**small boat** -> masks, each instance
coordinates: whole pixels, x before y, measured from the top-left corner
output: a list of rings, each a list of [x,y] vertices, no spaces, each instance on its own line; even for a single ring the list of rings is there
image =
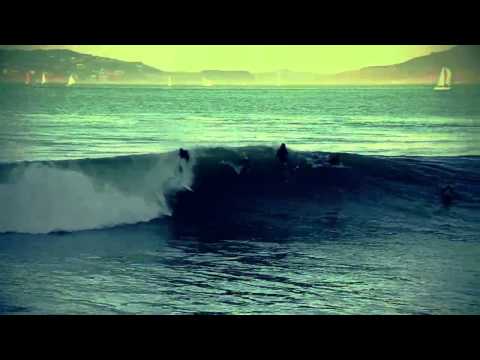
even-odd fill
[[[447,67],[443,66],[441,70],[437,84],[437,85],[434,89],[434,90],[441,91],[450,90],[451,88],[451,84],[452,74],[451,70]]]
[[[170,88],[173,84],[172,81],[172,77],[170,76],[169,75],[168,81],[168,85]]]
[[[69,77],[67,82],[67,86],[71,86],[75,84],[76,82],[73,75],[69,75],[71,76]]]

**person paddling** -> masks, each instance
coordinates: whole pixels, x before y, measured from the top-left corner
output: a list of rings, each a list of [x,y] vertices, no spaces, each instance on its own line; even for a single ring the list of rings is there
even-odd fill
[[[288,151],[285,144],[283,143],[282,143],[277,151],[276,156],[280,163],[280,164],[284,166],[287,165],[288,161]]]

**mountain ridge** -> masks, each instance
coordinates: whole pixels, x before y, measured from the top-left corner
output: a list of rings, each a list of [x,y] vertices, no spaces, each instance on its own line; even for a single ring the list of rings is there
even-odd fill
[[[255,73],[243,70],[235,70],[229,71],[212,69],[198,72],[186,72],[164,71],[140,62],[131,62],[81,53],[66,49],[31,50],[9,49],[0,49],[0,82],[23,82],[28,71],[37,82],[44,72],[51,82],[65,82],[69,75],[74,74],[80,83],[133,83],[164,84],[171,80],[173,84],[182,85],[201,84],[207,80],[212,84],[223,85],[277,85],[354,84],[434,84],[442,66],[449,66],[454,74],[453,78],[455,83],[480,83],[480,45],[459,45],[447,50],[435,52],[426,55],[413,58],[398,64],[378,66],[370,66],[359,69],[327,75],[322,75],[310,72],[299,72],[283,70],[273,72]]]
[[[434,83],[437,79],[441,69],[444,65],[450,67],[454,73],[454,82],[459,83],[480,83],[480,45],[460,45],[447,50],[436,52],[426,55],[413,58],[401,63],[384,66],[371,66],[352,71],[348,71],[325,77],[326,80],[349,83],[354,82],[370,82],[387,83],[391,82],[410,83]]]

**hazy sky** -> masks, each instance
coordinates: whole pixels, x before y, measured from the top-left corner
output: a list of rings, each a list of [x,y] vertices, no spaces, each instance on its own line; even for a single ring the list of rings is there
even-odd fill
[[[32,46],[35,48],[65,48],[84,53],[130,61],[140,61],[164,71],[197,71],[213,69],[224,70],[247,70],[253,72],[266,72],[284,69],[295,71],[322,73],[333,73],[361,68],[366,66],[379,65],[389,65],[405,61],[413,57],[429,54],[433,51],[444,50],[452,46],[424,45],[316,45],[300,46],[274,45],[270,46],[260,45],[75,45],[53,46]],[[22,46],[32,48],[31,46]]]

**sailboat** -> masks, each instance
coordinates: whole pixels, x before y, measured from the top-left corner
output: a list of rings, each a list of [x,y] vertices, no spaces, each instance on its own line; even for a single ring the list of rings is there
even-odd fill
[[[45,85],[47,82],[47,81],[46,75],[43,71],[41,81],[41,85]]]
[[[452,74],[451,70],[447,67],[443,66],[441,70],[437,84],[437,86],[433,89],[442,91],[451,89],[451,84]]]
[[[70,77],[68,79],[67,86],[71,86],[75,84],[76,82],[73,76],[74,75],[70,75]]]
[[[172,87],[172,78],[170,75],[168,78],[168,87]]]

